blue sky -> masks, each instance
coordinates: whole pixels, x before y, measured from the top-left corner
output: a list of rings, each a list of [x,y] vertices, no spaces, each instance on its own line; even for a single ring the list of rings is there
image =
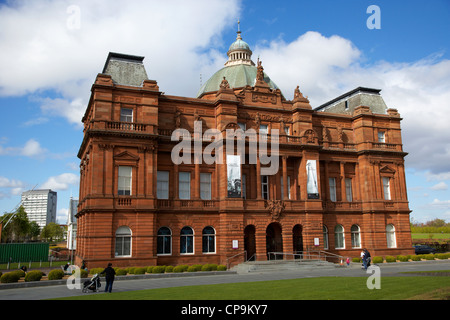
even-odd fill
[[[297,84],[315,107],[358,86],[378,87],[388,107],[397,108],[403,118],[402,127],[404,150],[409,153],[406,159],[408,193],[413,220],[423,222],[436,218],[450,220],[450,129],[448,125],[450,106],[450,0],[369,1],[362,0],[308,1],[218,1],[213,0],[191,1],[127,1],[123,0],[91,1],[34,0],[30,1],[0,1],[0,107],[3,113],[0,137],[0,213],[11,211],[20,201],[21,192],[34,188],[50,188],[58,193],[58,222],[65,223],[70,196],[78,198],[79,160],[76,156],[83,137],[81,120],[89,98],[91,85],[103,66],[109,51],[146,56],[144,62],[150,79],[157,80],[161,91],[171,94],[194,97],[201,83],[225,64],[227,48],[236,39],[237,19],[241,21],[242,38],[252,47],[254,61],[260,56],[266,71],[282,90],[287,98],[291,98]],[[372,14],[366,11],[371,4],[380,7],[381,29],[369,29],[366,23]]]

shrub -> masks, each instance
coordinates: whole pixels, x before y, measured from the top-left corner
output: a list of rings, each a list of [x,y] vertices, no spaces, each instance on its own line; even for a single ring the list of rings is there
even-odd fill
[[[428,260],[434,260],[434,254],[424,254],[423,257],[423,259]]]
[[[10,271],[15,274],[19,277],[19,279],[26,276],[25,272],[22,270],[19,269],[17,270]]]
[[[151,266],[147,267],[146,273],[147,272],[148,273],[152,273],[152,268],[153,270],[154,266]]]
[[[227,269],[225,265],[218,265],[217,270],[218,271],[226,271]]]
[[[187,272],[197,272],[198,271],[196,266],[192,265],[193,266],[189,266],[187,270]]]
[[[152,273],[163,273],[165,272],[165,268],[167,267],[164,266],[155,266],[154,268],[153,266]]]
[[[0,279],[3,273],[0,271]]]
[[[17,281],[21,278],[20,277],[17,273],[13,272],[7,272],[1,276],[0,281],[2,283],[10,283],[19,282]]]
[[[201,271],[216,271],[218,266],[215,264],[206,264],[201,267]]]
[[[421,259],[420,255],[413,255],[412,257],[411,255],[411,260],[414,261],[420,261]]]
[[[408,256],[399,255],[398,257],[397,255],[397,260],[401,261],[402,262],[407,262],[409,258]]]
[[[40,281],[43,275],[44,274],[40,271],[38,270],[35,270],[28,272],[25,277],[25,282],[38,281]]]
[[[87,278],[89,273],[87,270],[83,269],[81,269],[80,272],[80,277],[83,278]]]
[[[386,256],[385,258],[386,262],[390,263],[392,262],[396,262],[396,257],[390,256]]]
[[[130,274],[134,274],[135,267],[129,267],[127,271],[129,275]]]
[[[373,257],[372,262],[373,263],[383,263],[383,257],[378,256],[374,256],[376,257]]]
[[[168,266],[165,268],[165,272],[168,273],[172,273],[174,268],[173,266]]]
[[[194,267],[196,271],[201,271],[202,265],[200,264],[196,264],[191,266]]]
[[[357,257],[353,257],[355,258],[352,258],[352,262],[357,263],[362,263],[361,259]]]
[[[142,267],[138,267],[134,269],[134,274],[138,275],[141,274],[145,274],[146,272],[146,268]]]
[[[48,280],[59,280],[63,278],[64,276],[64,271],[63,271],[60,269],[54,269],[50,271],[48,275]]]
[[[125,269],[118,268],[114,271],[116,271],[116,275],[118,276],[127,275],[127,270]]]
[[[449,259],[450,257],[450,253],[441,253],[439,254],[435,254],[435,257],[439,259]]]
[[[181,266],[176,266],[173,268],[173,272],[180,273],[185,271],[184,268],[184,266],[180,265]]]
[[[92,268],[89,272],[91,275],[98,274],[100,275],[101,272],[103,272],[104,268]],[[106,275],[101,275],[104,276]]]

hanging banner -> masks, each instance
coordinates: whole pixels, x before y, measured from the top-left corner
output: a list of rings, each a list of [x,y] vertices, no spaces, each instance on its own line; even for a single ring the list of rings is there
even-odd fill
[[[307,195],[308,199],[319,199],[319,194],[317,180],[317,175],[316,160],[307,160],[306,168],[307,172]]]
[[[227,160],[227,189],[228,197],[233,198],[241,198],[241,174],[240,155],[227,155],[226,162]]]

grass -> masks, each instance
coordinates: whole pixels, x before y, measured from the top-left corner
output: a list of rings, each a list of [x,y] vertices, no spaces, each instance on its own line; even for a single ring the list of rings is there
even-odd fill
[[[91,294],[68,298],[60,298],[64,300],[187,300],[403,300],[438,292],[438,296],[443,299],[450,298],[447,294],[450,289],[450,277],[420,276],[409,276],[407,277],[381,277],[381,289],[368,290],[366,283],[369,277],[327,277],[241,283],[179,287],[142,290],[136,291]]]
[[[430,239],[430,235],[432,235],[432,239],[450,239],[450,234],[448,233],[411,233],[412,239]]]

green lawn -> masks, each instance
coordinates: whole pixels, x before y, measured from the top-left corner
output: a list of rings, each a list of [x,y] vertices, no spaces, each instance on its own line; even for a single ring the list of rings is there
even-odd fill
[[[143,290],[137,291],[90,294],[70,298],[66,300],[403,300],[435,291],[444,289],[445,292],[449,292],[450,284],[450,277],[430,276],[413,276],[409,277],[381,277],[381,289],[368,289],[366,283],[368,277],[327,277],[242,283],[194,286]]]
[[[429,239],[430,237],[430,235],[432,235],[432,239],[450,239],[450,234],[448,233],[411,233],[412,239]]]

